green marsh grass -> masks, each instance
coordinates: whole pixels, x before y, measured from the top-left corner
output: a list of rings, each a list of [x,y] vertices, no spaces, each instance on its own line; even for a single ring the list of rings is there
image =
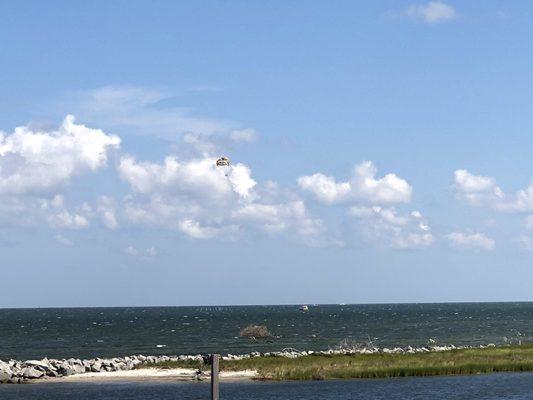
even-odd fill
[[[383,353],[348,355],[311,355],[293,359],[275,356],[250,358],[241,360],[221,361],[220,366],[222,371],[256,370],[260,379],[281,380],[312,380],[335,379],[376,378],[470,374],[501,372],[533,371],[533,345],[522,345],[452,350],[412,354],[387,354]],[[189,361],[179,361],[145,365],[140,368],[158,367],[163,368],[208,368],[197,362]]]

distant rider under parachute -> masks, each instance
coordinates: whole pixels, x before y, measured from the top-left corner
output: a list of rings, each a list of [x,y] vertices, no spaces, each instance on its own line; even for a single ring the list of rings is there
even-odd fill
[[[222,168],[225,174],[227,177],[231,169],[230,160],[228,157],[221,157],[216,161],[216,165],[218,168]]]

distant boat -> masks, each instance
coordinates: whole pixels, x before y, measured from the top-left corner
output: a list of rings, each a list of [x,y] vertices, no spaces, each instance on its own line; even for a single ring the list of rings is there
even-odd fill
[[[305,312],[309,311],[309,307],[306,305],[302,305],[299,307],[299,311],[304,312]]]

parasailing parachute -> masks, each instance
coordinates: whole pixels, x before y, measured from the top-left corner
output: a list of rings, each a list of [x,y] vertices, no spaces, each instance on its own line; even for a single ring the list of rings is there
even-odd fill
[[[219,157],[221,158],[217,159],[216,164],[217,168],[221,168],[227,177],[231,169],[230,161],[228,157]]]
[[[230,161],[228,157],[220,157],[216,162],[217,167],[230,166]]]

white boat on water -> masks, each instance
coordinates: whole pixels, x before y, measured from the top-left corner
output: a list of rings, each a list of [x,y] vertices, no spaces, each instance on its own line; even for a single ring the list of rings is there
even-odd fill
[[[306,305],[302,305],[299,307],[299,311],[304,312],[305,312],[309,311],[309,307]]]

